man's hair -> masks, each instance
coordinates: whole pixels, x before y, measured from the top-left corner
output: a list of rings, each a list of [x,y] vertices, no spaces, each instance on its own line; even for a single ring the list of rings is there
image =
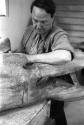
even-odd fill
[[[34,0],[31,5],[31,8],[30,9],[32,14],[33,7],[35,6],[45,10],[45,11],[51,15],[52,18],[55,12],[56,7],[54,1],[52,0]]]

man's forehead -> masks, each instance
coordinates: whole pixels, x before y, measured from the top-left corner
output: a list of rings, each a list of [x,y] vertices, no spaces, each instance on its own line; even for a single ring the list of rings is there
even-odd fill
[[[46,16],[46,18],[50,16],[50,14],[49,14],[44,10],[40,8],[36,7],[34,7],[32,12],[32,16],[40,18],[45,18]]]

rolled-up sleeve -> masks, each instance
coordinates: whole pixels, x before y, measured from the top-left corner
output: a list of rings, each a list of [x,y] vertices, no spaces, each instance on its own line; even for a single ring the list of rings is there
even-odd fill
[[[65,50],[70,51],[73,56],[74,56],[74,50],[71,44],[70,43],[70,42],[67,35],[63,34],[65,35],[61,35],[61,36],[57,38],[57,36],[54,36],[53,41],[52,48],[51,46],[52,51],[59,50]]]

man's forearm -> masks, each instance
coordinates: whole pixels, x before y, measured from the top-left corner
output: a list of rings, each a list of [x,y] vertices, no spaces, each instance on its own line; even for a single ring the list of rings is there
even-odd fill
[[[69,51],[65,50],[58,50],[51,52],[47,53],[32,55],[27,55],[28,62],[35,63],[42,63],[55,64],[62,64],[71,60],[71,53]]]

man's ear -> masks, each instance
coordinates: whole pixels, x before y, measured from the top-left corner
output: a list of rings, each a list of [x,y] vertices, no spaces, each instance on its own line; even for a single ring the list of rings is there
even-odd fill
[[[56,26],[56,15],[54,14],[52,18],[52,24],[55,24]]]

